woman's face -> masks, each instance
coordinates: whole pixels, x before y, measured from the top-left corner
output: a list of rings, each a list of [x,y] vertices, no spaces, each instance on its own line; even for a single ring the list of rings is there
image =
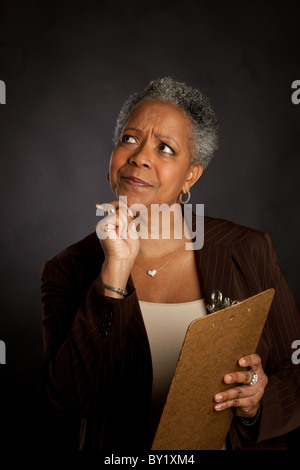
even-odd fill
[[[190,188],[202,173],[202,165],[191,165],[191,157],[192,145],[190,121],[183,111],[170,103],[151,100],[140,103],[133,109],[125,125],[119,140],[111,156],[110,164],[109,179],[112,190],[116,196],[127,196],[127,206],[134,204],[143,204],[148,207],[152,204],[166,204],[171,205],[177,202],[180,193]]]

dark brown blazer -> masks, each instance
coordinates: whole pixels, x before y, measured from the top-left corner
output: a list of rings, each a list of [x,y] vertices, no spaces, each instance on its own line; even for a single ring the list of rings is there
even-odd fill
[[[42,282],[43,327],[45,352],[41,376],[51,400],[60,408],[78,415],[81,420],[80,449],[146,450],[151,448],[151,438],[146,434],[151,396],[152,378],[151,355],[146,331],[132,279],[128,281],[129,296],[124,299],[113,299],[103,295],[103,286],[99,275],[104,257],[98,237],[94,233],[68,248],[43,265],[41,276]],[[242,300],[269,288],[275,288],[276,293],[257,351],[262,359],[264,369],[269,379],[264,396],[259,426],[252,428],[243,426],[234,418],[228,437],[228,443],[234,449],[259,449],[286,448],[285,434],[300,426],[300,367],[291,361],[293,340],[300,339],[300,318],[295,299],[277,262],[275,250],[267,234],[223,220],[205,217],[205,235],[203,248],[195,252],[199,270],[199,277],[206,300],[210,298],[211,290],[218,289],[229,298]]]

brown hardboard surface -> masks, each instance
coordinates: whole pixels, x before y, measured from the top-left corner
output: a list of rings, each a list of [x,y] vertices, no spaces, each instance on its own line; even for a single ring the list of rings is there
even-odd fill
[[[223,378],[226,373],[244,369],[237,365],[237,361],[242,357],[255,352],[275,293],[274,289],[270,289],[229,307],[196,320],[189,326],[160,421],[152,446],[152,450],[221,450],[233,417],[233,408],[218,412],[214,411],[214,405],[213,396],[218,392],[223,391],[233,386],[224,384]]]

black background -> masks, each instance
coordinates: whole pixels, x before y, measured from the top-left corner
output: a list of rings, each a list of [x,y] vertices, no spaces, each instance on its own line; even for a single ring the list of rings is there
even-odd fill
[[[209,96],[220,122],[220,147],[213,161],[192,191],[192,203],[205,203],[205,214],[228,219],[269,232],[276,247],[279,261],[299,302],[298,271],[300,105],[291,103],[292,82],[300,78],[299,62],[300,46],[299,23],[300,5],[295,1],[179,1],[173,0],[129,2],[54,1],[2,2],[0,6],[0,79],[6,82],[6,104],[0,107],[1,205],[1,304],[0,337],[6,343],[7,365],[0,365],[0,413],[1,425],[0,448],[31,449],[71,449],[77,446],[77,421],[56,411],[41,395],[38,374],[43,352],[39,285],[39,274],[42,263],[67,246],[93,231],[96,225],[95,202],[112,199],[106,177],[112,145],[111,139],[115,122],[120,106],[130,93],[140,90],[151,79],[170,75],[200,89]]]

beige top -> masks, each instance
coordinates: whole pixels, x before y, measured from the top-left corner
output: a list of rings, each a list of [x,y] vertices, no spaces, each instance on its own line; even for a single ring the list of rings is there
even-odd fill
[[[153,432],[157,428],[159,420],[177,364],[188,326],[196,319],[207,315],[204,298],[199,300],[183,303],[177,303],[167,304],[139,301],[140,306],[148,336],[152,358],[153,370],[152,406],[151,415],[152,421],[151,425]]]

